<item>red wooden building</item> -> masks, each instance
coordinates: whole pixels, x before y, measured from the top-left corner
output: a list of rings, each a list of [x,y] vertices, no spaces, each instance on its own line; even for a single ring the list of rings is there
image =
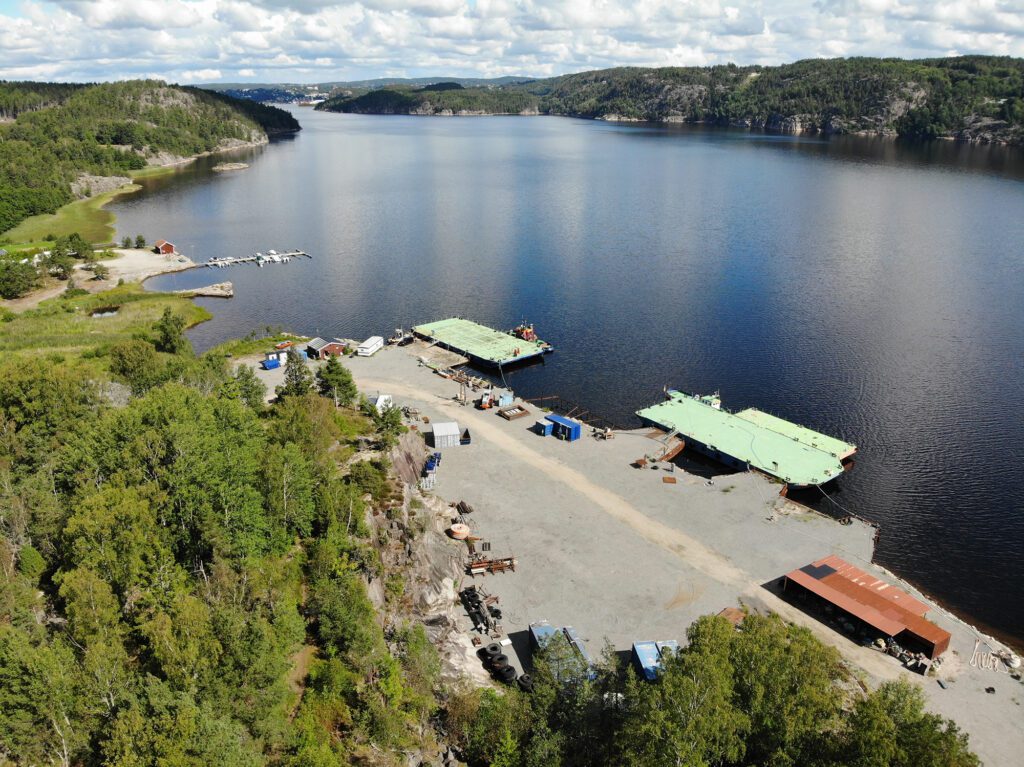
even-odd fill
[[[346,344],[338,339],[330,341],[318,337],[311,340],[307,346],[307,355],[312,358],[319,359],[325,359],[329,356],[339,356],[343,354],[346,348]]]
[[[175,248],[173,244],[165,240],[160,239],[154,245],[154,251],[159,254],[169,255],[175,253]]]

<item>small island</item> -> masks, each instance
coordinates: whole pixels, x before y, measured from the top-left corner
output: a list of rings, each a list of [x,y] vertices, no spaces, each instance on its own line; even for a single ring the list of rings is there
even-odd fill
[[[223,163],[219,163],[212,168],[213,171],[218,172],[234,171],[247,169],[250,166],[246,163],[238,162],[227,162]]]

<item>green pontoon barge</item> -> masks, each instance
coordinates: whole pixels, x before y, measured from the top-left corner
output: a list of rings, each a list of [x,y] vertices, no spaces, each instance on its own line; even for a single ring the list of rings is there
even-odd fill
[[[481,366],[501,368],[537,358],[553,351],[553,346],[537,338],[532,325],[524,323],[509,332],[498,331],[462,318],[450,318],[413,327],[413,333],[419,338],[468,357],[470,361]]]
[[[748,409],[735,414],[722,409],[718,395],[694,395],[667,389],[665,401],[638,411],[637,415],[645,422],[671,432],[677,432],[684,438],[686,446],[729,466],[745,470],[754,469],[777,479],[794,489],[821,485],[842,475],[852,464],[855,446],[755,409]]]

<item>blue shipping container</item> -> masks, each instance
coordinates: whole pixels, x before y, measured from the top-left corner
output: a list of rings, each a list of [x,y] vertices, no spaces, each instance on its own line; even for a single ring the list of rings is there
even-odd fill
[[[537,421],[534,426],[534,431],[541,436],[551,436],[554,426],[554,424],[549,421]]]
[[[658,671],[660,667],[660,659],[657,644],[652,641],[643,641],[633,643],[632,650],[632,660],[645,679],[652,682],[657,676]]]
[[[554,414],[546,415],[546,419],[553,423],[553,436],[571,442],[580,439],[582,432],[582,426],[580,422]]]
[[[540,622],[529,625],[531,643],[534,650],[543,648],[557,633],[556,629],[546,622]]]
[[[263,361],[263,366],[265,370],[270,370],[275,369],[280,367],[282,365],[278,359],[268,359]]]

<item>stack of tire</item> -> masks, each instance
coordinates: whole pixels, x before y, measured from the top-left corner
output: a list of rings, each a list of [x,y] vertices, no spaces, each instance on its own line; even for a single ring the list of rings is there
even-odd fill
[[[490,643],[481,650],[480,654],[485,666],[495,678],[507,684],[515,683],[518,675],[514,667],[510,666],[508,656],[503,653],[501,645],[497,643]]]
[[[468,587],[460,593],[464,605],[471,620],[473,621],[474,627],[487,626],[487,620],[484,607],[480,596],[474,587]]]

